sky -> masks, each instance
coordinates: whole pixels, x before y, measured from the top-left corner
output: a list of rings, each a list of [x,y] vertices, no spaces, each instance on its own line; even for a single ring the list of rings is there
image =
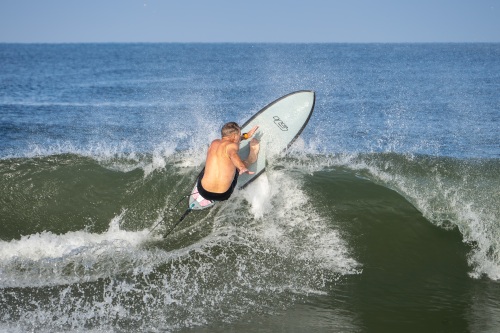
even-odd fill
[[[0,0],[0,43],[84,43],[123,42],[215,42],[346,43],[479,42],[500,42],[500,0],[276,0],[55,0]]]

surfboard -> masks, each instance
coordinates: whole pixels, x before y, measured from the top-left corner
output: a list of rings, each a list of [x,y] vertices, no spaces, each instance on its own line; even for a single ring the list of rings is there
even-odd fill
[[[260,143],[260,148],[257,161],[247,169],[256,173],[250,175],[246,173],[239,176],[237,184],[237,188],[243,188],[259,177],[265,171],[266,161],[288,149],[303,131],[307,124],[312,114],[315,103],[315,95],[314,91],[306,90],[301,90],[283,96],[265,106],[242,125],[242,134],[249,131],[258,124],[259,128],[253,137],[258,139]],[[198,192],[197,185],[195,184],[188,201],[189,210],[198,210],[211,208],[216,202],[203,198]],[[239,156],[244,160],[248,156],[250,148],[249,144],[250,140],[245,140],[240,143]]]

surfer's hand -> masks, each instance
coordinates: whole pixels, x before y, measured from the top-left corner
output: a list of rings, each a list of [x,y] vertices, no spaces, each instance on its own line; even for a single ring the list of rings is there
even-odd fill
[[[239,175],[242,175],[243,173],[247,173],[251,175],[252,174],[256,173],[251,171],[250,172],[247,168],[243,168],[239,170]]]

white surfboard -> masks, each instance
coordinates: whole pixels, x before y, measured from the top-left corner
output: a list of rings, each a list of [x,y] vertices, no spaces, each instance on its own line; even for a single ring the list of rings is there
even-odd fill
[[[313,112],[315,101],[315,92],[304,90],[291,93],[282,97],[267,105],[253,116],[246,122],[242,125],[242,134],[250,131],[254,126],[258,125],[259,127],[254,137],[258,139],[260,143],[260,149],[257,161],[248,168],[255,173],[251,175],[246,173],[239,176],[237,184],[238,188],[243,188],[254,180],[265,171],[266,161],[288,149],[301,133],[307,124]],[[189,198],[189,210],[196,210],[205,209],[213,206],[216,202],[204,199],[198,192],[196,184]],[[249,151],[249,144],[250,140],[245,140],[240,143],[239,155],[243,160],[247,158]]]

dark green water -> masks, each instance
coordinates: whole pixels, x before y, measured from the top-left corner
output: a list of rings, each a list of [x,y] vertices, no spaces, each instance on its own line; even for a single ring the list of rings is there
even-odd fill
[[[275,161],[275,166],[248,188],[239,192],[229,201],[208,212],[192,213],[167,240],[162,240],[160,234],[171,227],[183,208],[170,210],[182,193],[179,189],[189,189],[198,169],[178,167],[183,155],[173,156],[166,165],[146,174],[147,167],[126,167],[123,160],[100,161],[70,154],[45,157],[3,160],[0,164],[2,195],[1,247],[2,275],[1,317],[8,329],[52,331],[62,328],[76,330],[157,331],[179,330],[189,332],[236,331],[401,332],[494,332],[498,326],[499,305],[500,285],[486,276],[472,278],[480,264],[472,260],[481,254],[480,243],[467,240],[460,230],[460,220],[430,220],[426,215],[434,215],[411,204],[411,195],[391,185],[377,165],[394,166],[392,179],[403,179],[402,184],[414,183],[413,191],[430,182],[420,170],[425,167],[444,168],[448,173],[430,175],[452,182],[461,176],[455,172],[474,167],[489,171],[490,165],[392,155],[372,155],[353,157],[345,165],[345,156],[300,156]],[[315,162],[316,172],[304,167],[306,160]],[[164,216],[164,222],[152,233],[148,232]],[[428,193],[440,191],[436,184]],[[461,207],[455,207],[455,216],[459,216]],[[151,161],[146,155],[142,163]]]

